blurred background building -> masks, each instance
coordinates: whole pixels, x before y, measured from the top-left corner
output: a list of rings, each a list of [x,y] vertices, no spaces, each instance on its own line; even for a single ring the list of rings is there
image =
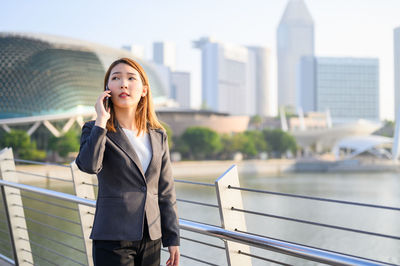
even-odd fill
[[[284,106],[294,109],[296,107],[298,95],[296,93],[296,78],[299,74],[298,71],[298,67],[301,57],[306,56],[314,56],[314,21],[303,0],[290,0],[287,5],[280,22],[277,30],[277,34],[276,38],[277,42],[277,47],[278,81],[278,107]]]
[[[329,110],[332,117],[333,123],[339,123],[355,121],[361,119],[379,121],[379,63],[378,59],[368,58],[350,58],[328,57],[302,57],[299,64],[298,71],[299,74],[297,80],[296,85],[298,97],[297,108],[301,108],[305,112],[315,111],[322,112]]]
[[[195,47],[200,49],[202,54],[202,94],[203,108],[215,111],[228,113],[234,115],[247,115],[251,116],[255,115],[266,116],[270,115],[268,103],[269,101],[269,78],[270,74],[269,63],[269,50],[264,47],[248,47],[214,41],[211,38],[205,37],[194,42]]]

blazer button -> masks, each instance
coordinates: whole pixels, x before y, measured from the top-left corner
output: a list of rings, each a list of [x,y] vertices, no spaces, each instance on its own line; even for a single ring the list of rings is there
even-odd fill
[[[146,192],[146,190],[147,190],[145,186],[142,186],[141,190],[144,192]]]

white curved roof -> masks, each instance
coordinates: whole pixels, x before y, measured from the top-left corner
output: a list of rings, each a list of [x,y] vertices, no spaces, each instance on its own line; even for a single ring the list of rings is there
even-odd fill
[[[337,142],[333,149],[335,156],[338,157],[339,150],[342,148],[352,150],[351,154],[347,157],[353,157],[358,155],[362,153],[373,149],[385,144],[392,145],[393,143],[393,138],[386,137],[373,135],[366,136],[355,136],[344,138]]]

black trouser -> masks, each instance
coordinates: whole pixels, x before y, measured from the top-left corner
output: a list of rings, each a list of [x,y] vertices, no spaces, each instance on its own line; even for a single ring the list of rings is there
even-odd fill
[[[153,240],[150,239],[148,231],[147,221],[145,221],[143,236],[142,240],[134,241],[121,241],[99,240],[93,240],[93,260],[95,266],[116,266],[120,265],[127,266],[160,266],[161,239]]]

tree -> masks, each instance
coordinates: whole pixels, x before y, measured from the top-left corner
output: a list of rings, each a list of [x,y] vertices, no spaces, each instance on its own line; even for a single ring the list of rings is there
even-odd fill
[[[41,151],[36,149],[36,142],[31,142],[30,137],[25,131],[21,130],[12,130],[8,133],[5,133],[2,137],[0,141],[1,147],[12,147],[15,158],[30,160],[43,160],[46,156],[45,151]]]
[[[257,149],[256,149],[254,140],[252,139],[250,135],[247,135],[243,133],[238,133],[232,136],[232,147],[234,151],[236,151],[241,152],[244,156],[245,158],[252,157],[256,155],[257,155]]]
[[[71,152],[75,152],[79,151],[79,147],[80,145],[79,141],[79,137],[76,131],[72,130],[71,130],[62,136],[58,138],[56,137],[52,137],[49,142],[49,146],[50,150],[57,152],[62,157],[67,157],[68,153]]]
[[[254,142],[254,145],[258,153],[262,152],[266,152],[268,149],[268,144],[264,137],[262,132],[258,130],[253,130],[249,131],[245,131],[244,134],[250,139]]]
[[[264,140],[269,144],[269,151],[274,153],[278,155],[280,158],[282,154],[288,151],[295,153],[297,149],[297,145],[295,140],[294,137],[285,132],[280,129],[276,129],[272,130],[268,129],[264,129],[262,132],[264,136]]]
[[[222,149],[220,137],[216,132],[208,128],[202,127],[191,127],[186,129],[184,133],[182,134],[181,139],[184,145],[187,145],[188,149],[188,155],[192,158],[199,159],[214,158],[216,154]]]

